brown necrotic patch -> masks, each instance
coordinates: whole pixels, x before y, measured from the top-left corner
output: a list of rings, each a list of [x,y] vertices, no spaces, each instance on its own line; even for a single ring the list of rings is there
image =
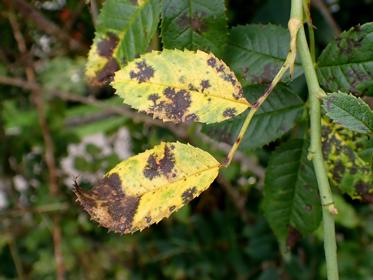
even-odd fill
[[[243,98],[244,96],[243,89],[240,87],[237,92],[233,92],[232,97],[233,95],[233,98],[237,100]]]
[[[199,117],[194,113],[192,113],[188,115],[185,117],[185,122],[188,123],[195,122],[199,120]]]
[[[182,198],[183,204],[186,204],[190,202],[194,197],[197,192],[197,188],[196,187],[192,187],[190,188],[189,188],[182,193]]]
[[[163,175],[167,177],[169,177],[175,165],[175,158],[174,154],[170,148],[166,144],[165,146],[164,153],[162,158],[158,159],[156,154],[152,154],[148,157],[146,166],[145,167],[143,171],[144,176],[150,180],[152,180],[157,177]]]
[[[114,77],[114,73],[118,70],[119,70],[119,66],[115,58],[111,57],[109,60],[101,70],[101,71],[98,72],[96,76],[96,79],[99,84],[102,84],[107,83],[112,81]]]
[[[223,112],[223,116],[226,118],[230,118],[235,116],[237,112],[235,108],[228,108]]]
[[[110,32],[111,33],[108,33],[106,38],[102,40],[97,43],[97,51],[99,55],[104,57],[109,58],[111,57],[119,41],[119,39],[115,34]]]
[[[202,80],[200,84],[202,92],[206,89],[210,88],[211,86],[209,80]]]
[[[153,94],[147,98],[153,102],[153,103],[149,110],[152,113],[159,113],[163,112],[166,116],[169,119],[176,122],[181,122],[185,121],[184,116],[191,104],[191,99],[190,92],[184,89],[178,90],[174,89],[176,88],[166,87],[163,93],[167,100],[158,101],[158,98],[156,98],[156,94]]]
[[[207,26],[204,20],[205,18],[205,14],[203,13],[198,13],[191,16],[190,17],[187,13],[183,13],[177,21],[177,25],[184,30],[185,28],[189,28],[193,31],[199,34],[200,34],[207,31]]]
[[[155,71],[153,67],[147,64],[145,60],[143,60],[139,62],[136,62],[136,65],[137,71],[130,71],[130,79],[135,79],[139,82],[137,83],[142,83],[148,81],[153,77],[154,77],[154,73]]]
[[[118,174],[113,173],[108,176],[106,176],[101,180],[89,191],[82,190],[81,188],[77,187],[74,191],[80,203],[83,207],[91,216],[95,220],[101,225],[115,232],[124,233],[134,232],[134,229],[132,223],[137,210],[140,198],[139,197],[126,195],[123,190],[121,182]]]

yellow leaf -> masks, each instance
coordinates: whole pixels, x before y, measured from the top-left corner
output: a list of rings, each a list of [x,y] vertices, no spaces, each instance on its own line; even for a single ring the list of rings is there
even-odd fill
[[[170,121],[175,123],[197,121],[205,123],[211,123],[223,121],[241,113],[251,106],[244,97],[242,87],[233,73],[226,64],[213,55],[200,51],[163,50],[162,52],[152,52],[144,55],[130,63],[122,69],[116,72],[112,86],[116,89],[116,93],[123,98],[125,103],[140,111],[144,111],[164,121]]]
[[[75,190],[78,200],[91,217],[101,225],[113,231],[121,233],[131,233],[145,228],[154,223],[158,222],[180,208],[208,188],[217,175],[220,165],[210,154],[200,149],[187,144],[162,142],[160,145],[128,159],[120,163],[106,174],[91,190],[86,191],[76,186]]]

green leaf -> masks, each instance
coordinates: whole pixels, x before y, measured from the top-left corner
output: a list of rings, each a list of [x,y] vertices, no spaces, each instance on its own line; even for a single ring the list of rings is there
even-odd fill
[[[278,148],[273,154],[269,162],[266,173],[264,191],[263,206],[264,214],[280,243],[284,246],[288,235],[289,229],[294,228],[304,235],[315,230],[319,225],[321,218],[321,204],[318,193],[317,182],[311,162],[307,160],[308,144],[305,140],[291,140]]]
[[[224,60],[232,68],[243,85],[270,83],[284,62],[287,56],[289,48],[289,42],[290,38],[288,30],[282,27],[268,24],[268,25],[253,24],[251,25],[240,26],[232,28],[228,41],[228,45],[225,53]],[[300,63],[296,60],[294,77],[299,76],[302,72]],[[282,80],[287,82],[291,79],[287,73]]]
[[[148,53],[133,61],[116,73],[112,85],[116,90],[116,94],[122,97],[125,103],[138,110],[143,111],[165,121],[170,121],[175,123],[197,121],[205,123],[212,123],[228,119],[245,111],[250,105],[243,96],[242,87],[231,70],[220,60],[213,55],[200,51],[163,50],[162,52],[156,52]]]
[[[213,156],[202,150],[186,144],[178,143],[163,143],[120,163],[112,169],[91,190],[86,191],[77,186],[74,190],[80,203],[93,219],[103,226],[118,233],[131,233],[145,228],[167,217],[206,190],[217,176],[220,165]]]
[[[350,92],[356,95],[373,95],[373,23],[368,23],[361,26],[359,24],[348,31],[343,32],[336,40],[328,44],[321,54],[318,61],[318,70],[317,70],[319,81],[324,90],[331,92],[341,91]]]
[[[325,109],[327,116],[337,123],[349,129],[357,132],[364,133],[373,132],[373,111],[369,107],[363,100],[352,95],[347,94],[342,92],[337,92],[328,94],[327,96],[323,98],[323,108]]]
[[[91,82],[100,84],[111,80],[114,72],[140,54],[144,53],[148,47],[151,40],[157,30],[161,9],[161,2],[158,0],[106,0],[99,16],[94,40],[89,53],[86,69],[86,76]]]
[[[241,143],[240,149],[253,149],[264,145],[279,138],[291,129],[303,111],[303,101],[284,84],[279,84],[274,90],[267,100],[255,115],[250,126]],[[244,114],[231,120],[216,124],[204,126],[202,131],[213,138],[217,138],[222,141],[232,144],[235,140],[246,116]],[[248,100],[253,102],[262,95],[266,88],[263,84],[244,87],[244,93]]]
[[[199,49],[212,52],[216,55],[221,54],[225,45],[228,32],[225,14],[224,0],[165,0],[163,9],[161,31],[162,41],[165,48],[172,48],[196,50]]]

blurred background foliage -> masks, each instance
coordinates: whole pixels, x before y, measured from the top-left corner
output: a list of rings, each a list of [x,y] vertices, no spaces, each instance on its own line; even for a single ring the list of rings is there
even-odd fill
[[[193,126],[187,131],[175,126],[168,126],[131,111],[123,106],[110,87],[92,88],[84,80],[84,68],[88,50],[94,35],[94,21],[102,1],[83,1],[63,0],[35,1],[0,1],[0,279],[56,279],[56,270],[63,269],[66,279],[256,279],[264,280],[281,279],[322,279],[325,275],[323,248],[320,231],[312,236],[300,237],[295,234],[288,243],[290,252],[286,258],[282,257],[275,238],[262,214],[261,205],[264,171],[272,152],[281,140],[257,149],[234,162],[205,193],[168,219],[141,232],[126,236],[109,233],[90,220],[76,203],[71,189],[75,179],[88,187],[119,161],[153,146],[163,140],[176,140],[189,141],[211,151],[219,158],[225,156],[227,145],[210,141]],[[362,280],[373,279],[373,225],[372,204],[355,202],[347,197],[336,195],[337,206],[341,212],[337,219],[337,226],[341,279]],[[312,1],[318,53],[340,31],[370,20],[373,13],[373,2],[369,0],[332,0],[328,1]],[[291,2],[287,0],[226,0],[229,27],[249,23],[272,23],[286,26]],[[55,160],[56,177],[50,175],[52,163],[44,160],[48,147],[45,143],[46,132],[50,135],[54,150],[52,154]],[[24,8],[25,3],[32,9],[27,11],[34,16],[26,18],[17,11]],[[20,84],[8,85],[4,77],[15,77]],[[53,190],[53,180],[57,180],[57,190]]]

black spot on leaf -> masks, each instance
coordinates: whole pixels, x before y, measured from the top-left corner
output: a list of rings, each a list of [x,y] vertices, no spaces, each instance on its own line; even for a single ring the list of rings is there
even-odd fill
[[[195,122],[199,120],[198,116],[195,114],[194,113],[187,115],[185,118],[185,122],[188,123]]]
[[[223,116],[227,118],[233,117],[235,116],[237,112],[235,108],[228,108],[223,112]]]
[[[137,79],[138,83],[142,83],[150,80],[154,75],[155,70],[154,70],[152,66],[148,65],[145,60],[143,60],[139,62],[136,62],[137,71],[130,71],[130,78],[133,79]]]
[[[212,86],[210,84],[209,81],[210,80],[202,80],[201,83],[200,82],[202,92],[206,89]]]
[[[196,195],[197,189],[196,187],[192,187],[190,188],[189,188],[185,191],[183,192],[182,196],[182,200],[184,204],[186,204],[190,202],[194,197],[195,193]]]
[[[159,176],[162,174],[165,176],[169,176],[175,165],[175,159],[174,155],[169,147],[166,145],[164,150],[164,154],[162,158],[158,160],[156,156],[156,154],[152,154],[148,157],[147,164],[144,169],[143,172],[144,176],[150,180],[154,179],[154,178]]]
[[[199,13],[195,14],[190,17],[187,13],[182,14],[176,23],[183,29],[188,28],[192,29],[196,33],[200,34],[207,31],[207,25],[206,25],[204,20],[205,16],[204,13]]]
[[[115,34],[110,32],[110,33],[107,34],[107,38],[106,38],[102,40],[97,43],[97,51],[99,55],[107,58],[111,58],[113,52],[119,41],[119,39]]]
[[[216,59],[214,57],[210,57],[207,61],[207,63],[210,67],[215,68],[217,60],[216,62]]]
[[[102,70],[97,73],[96,78],[97,82],[100,84],[108,83],[112,81],[114,77],[114,73],[118,70],[119,70],[119,66],[115,58],[112,57],[105,65],[102,69]]]

